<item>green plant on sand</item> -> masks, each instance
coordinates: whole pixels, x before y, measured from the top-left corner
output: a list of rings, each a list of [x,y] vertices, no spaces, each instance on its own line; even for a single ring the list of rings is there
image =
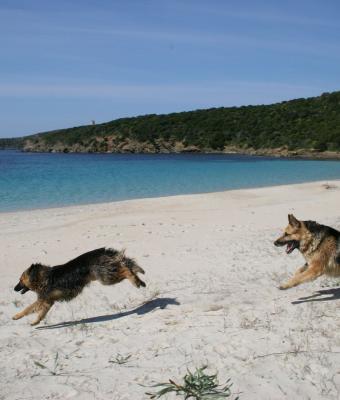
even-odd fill
[[[179,384],[170,379],[169,382],[156,384],[151,386],[153,388],[158,388],[159,390],[153,393],[147,392],[146,394],[152,399],[157,399],[169,393],[173,393],[177,396],[181,396],[185,399],[206,400],[212,400],[223,399],[231,396],[232,394],[230,389],[232,385],[229,378],[225,384],[219,384],[217,374],[210,375],[206,373],[207,365],[200,368],[198,368],[192,373],[189,369],[187,373],[183,378],[183,383]],[[237,396],[234,400],[238,400]]]

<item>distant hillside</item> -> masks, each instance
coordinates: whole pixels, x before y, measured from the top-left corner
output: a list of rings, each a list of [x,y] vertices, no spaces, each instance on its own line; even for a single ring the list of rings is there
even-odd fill
[[[16,149],[21,148],[24,146],[25,140],[22,138],[7,138],[3,139],[0,139],[0,149]]]
[[[300,154],[319,152],[340,152],[340,92],[334,92],[311,98],[292,100],[270,105],[265,105],[207,109],[163,115],[150,115],[120,119],[101,124],[83,126],[37,134],[23,138],[19,144],[25,151],[88,152],[178,152],[231,151],[264,154]],[[0,139],[0,147],[10,143]]]

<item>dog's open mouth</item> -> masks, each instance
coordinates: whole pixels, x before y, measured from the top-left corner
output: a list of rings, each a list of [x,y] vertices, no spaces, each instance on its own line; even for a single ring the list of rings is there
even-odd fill
[[[21,293],[22,294],[23,294],[30,290],[30,289],[23,285],[19,282],[15,287],[14,290]]]
[[[295,240],[294,240],[287,242],[286,249],[286,253],[288,254],[292,253],[295,249],[299,247],[299,242]]]

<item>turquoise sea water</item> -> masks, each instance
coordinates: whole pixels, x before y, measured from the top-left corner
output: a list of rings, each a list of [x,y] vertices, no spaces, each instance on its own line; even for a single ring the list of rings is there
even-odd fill
[[[139,198],[220,191],[231,189],[267,186],[321,180],[340,179],[340,161],[319,161],[279,159],[234,155],[213,155],[191,154],[165,155],[103,154],[60,154],[24,153],[13,151],[0,151],[0,211],[10,211],[122,200]]]

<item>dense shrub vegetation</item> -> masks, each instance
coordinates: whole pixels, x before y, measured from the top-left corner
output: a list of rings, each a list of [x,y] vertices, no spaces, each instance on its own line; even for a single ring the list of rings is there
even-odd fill
[[[23,144],[24,140],[21,138],[8,138],[4,139],[0,139],[0,149],[14,149],[21,148]]]
[[[340,92],[322,94],[317,97],[287,101],[271,105],[265,105],[207,109],[163,115],[149,115],[130,118],[124,118],[101,124],[76,127],[43,133],[29,137],[33,141],[42,140],[50,147],[60,142],[66,146],[77,144],[87,144],[99,137],[105,138],[101,149],[105,151],[105,139],[113,136],[118,140],[123,140],[127,138],[141,142],[153,143],[159,139],[180,141],[187,146],[191,145],[203,149],[221,150],[226,146],[233,146],[245,149],[250,148],[256,149],[263,148],[271,149],[286,146],[291,150],[300,149],[313,149],[321,151],[329,150],[334,151],[340,150]],[[8,146],[9,142],[5,139],[0,141],[0,147]],[[22,144],[19,139],[15,145]]]

